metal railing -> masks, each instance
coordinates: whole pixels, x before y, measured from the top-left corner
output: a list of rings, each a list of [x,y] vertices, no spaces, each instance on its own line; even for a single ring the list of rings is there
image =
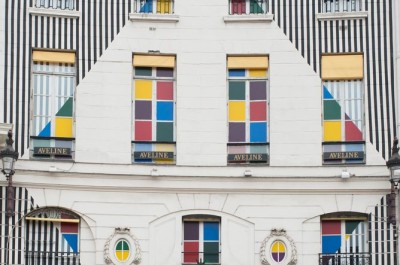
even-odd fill
[[[173,14],[174,12],[174,0],[134,0],[134,9],[136,13],[149,13],[168,14]]]
[[[198,252],[184,251],[186,252],[182,252],[182,263],[185,264],[220,264],[220,258],[221,252]]]
[[[340,253],[336,254],[319,254],[319,265],[370,265],[371,256],[370,253]]]
[[[80,265],[80,260],[79,253],[63,252],[56,252],[28,251],[30,252],[26,252],[25,259],[25,264],[28,265],[51,265]]]
[[[362,0],[321,0],[322,2],[322,11],[323,13],[340,12],[354,12],[361,11],[362,6],[361,1]]]
[[[75,8],[75,0],[35,0],[35,7],[40,8],[56,9],[67,10],[74,10]]]

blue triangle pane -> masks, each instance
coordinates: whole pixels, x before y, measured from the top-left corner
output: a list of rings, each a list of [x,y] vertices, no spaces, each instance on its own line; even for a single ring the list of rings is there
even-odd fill
[[[323,95],[324,99],[332,99],[334,98],[331,93],[330,93],[326,87],[327,86],[323,86]]]
[[[327,236],[323,236],[322,239],[322,253],[325,254],[332,254],[337,253],[341,246],[341,237],[340,235],[336,236],[332,236],[331,235]]]
[[[50,137],[51,135],[51,122],[49,122],[39,134],[38,136],[43,137]]]
[[[72,249],[74,253],[77,253],[78,251],[78,235],[76,234],[64,234],[62,235],[65,240],[68,244],[71,249]]]

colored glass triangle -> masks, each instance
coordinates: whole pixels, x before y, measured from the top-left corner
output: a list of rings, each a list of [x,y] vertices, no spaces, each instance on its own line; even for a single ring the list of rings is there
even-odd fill
[[[359,128],[355,125],[353,121],[346,121],[345,124],[345,140],[348,141],[359,141],[363,140],[363,136],[362,133]]]
[[[58,111],[56,114],[56,116],[71,117],[72,117],[73,113],[73,99],[71,96]]]
[[[50,137],[51,135],[51,122],[49,122],[42,130],[39,134],[38,136],[43,137]]]
[[[62,234],[63,237],[68,244],[71,249],[72,249],[74,253],[77,253],[78,251],[78,235],[76,234]]]
[[[360,221],[346,221],[346,235],[348,235],[352,234],[353,232],[357,227],[360,223]],[[347,236],[346,237],[347,240]]]
[[[330,93],[326,87],[327,86],[323,86],[323,95],[324,99],[334,99],[334,98],[331,93]]]

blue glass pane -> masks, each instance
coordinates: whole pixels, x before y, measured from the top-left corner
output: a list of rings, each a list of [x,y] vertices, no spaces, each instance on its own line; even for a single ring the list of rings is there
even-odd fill
[[[152,144],[136,144],[138,143],[134,144],[134,152],[151,151],[152,151]],[[152,162],[152,159],[135,159],[135,162]]]
[[[322,253],[325,254],[331,254],[335,253],[340,249],[341,243],[341,237],[340,235],[338,236],[323,236],[322,239]]]
[[[345,151],[350,152],[358,152],[356,151],[360,152],[364,151],[364,144],[346,144],[345,147]]]
[[[152,13],[152,1],[154,0],[144,0],[145,1],[144,5],[140,7],[140,13]],[[142,0],[140,4],[142,5],[143,2],[144,1]]]
[[[49,122],[45,127],[39,134],[38,136],[43,137],[50,137],[51,135],[51,122]]]
[[[74,253],[77,253],[78,251],[78,235],[76,234],[63,234],[62,236]]]
[[[219,241],[219,223],[217,222],[204,222],[204,239],[205,241],[210,240],[215,241]]]
[[[245,77],[245,70],[243,69],[231,69],[233,70],[229,70],[229,77]]]
[[[333,97],[326,87],[327,86],[323,86],[323,95],[324,99],[334,99]]]
[[[267,140],[267,124],[264,122],[260,122],[262,123],[251,123],[250,126],[250,142],[266,142]]]
[[[174,103],[172,102],[164,102],[158,101],[157,104],[157,120],[169,121],[173,121],[173,111]]]

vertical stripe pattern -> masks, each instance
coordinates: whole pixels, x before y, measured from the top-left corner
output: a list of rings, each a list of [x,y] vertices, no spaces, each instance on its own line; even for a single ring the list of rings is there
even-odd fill
[[[128,18],[128,11],[131,7],[128,0],[110,0],[96,1],[76,0],[76,8],[81,14],[79,18],[57,17],[30,15],[28,11],[28,7],[34,7],[36,1],[30,0],[21,0],[17,1],[5,0],[4,23],[5,31],[4,38],[5,42],[4,53],[4,80],[0,80],[4,86],[4,103],[1,107],[0,123],[14,123],[15,148],[22,156],[28,148],[30,127],[30,92],[31,80],[30,76],[31,68],[31,55],[32,49],[39,49],[74,50],[77,54],[77,84],[84,78],[126,23]]]
[[[318,20],[315,15],[322,12],[322,2],[317,0],[313,1],[309,0],[272,0],[270,4],[271,10],[278,25],[316,73],[320,73],[320,56],[324,53],[345,53],[360,52],[364,54],[365,77],[367,138],[386,160],[390,155],[390,149],[392,138],[396,135],[395,88],[395,80],[393,54],[394,54],[393,15],[394,10],[392,1],[380,0],[373,1],[362,0],[362,11],[370,11],[367,18],[357,19],[323,20]]]

